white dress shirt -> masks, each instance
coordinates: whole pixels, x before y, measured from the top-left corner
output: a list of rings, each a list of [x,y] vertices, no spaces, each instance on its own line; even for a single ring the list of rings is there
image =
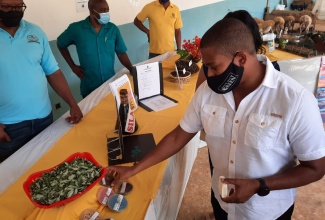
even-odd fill
[[[180,124],[181,128],[190,133],[196,133],[203,128],[206,133],[206,141],[209,148],[212,163],[214,167],[212,179],[212,188],[221,206],[228,214],[228,220],[269,220],[274,220],[283,214],[294,202],[297,190],[293,189],[271,191],[269,195],[262,197],[255,194],[245,204],[227,204],[220,199],[218,188],[218,178],[222,175],[228,178],[249,179],[263,178],[277,174],[291,168],[295,165],[295,158],[304,161],[315,160],[325,156],[325,135],[318,105],[315,96],[291,78],[276,70],[266,56],[258,55],[258,59],[266,65],[266,72],[263,82],[258,88],[243,99],[236,110],[232,92],[221,95],[214,92],[210,89],[205,81],[197,90]]]

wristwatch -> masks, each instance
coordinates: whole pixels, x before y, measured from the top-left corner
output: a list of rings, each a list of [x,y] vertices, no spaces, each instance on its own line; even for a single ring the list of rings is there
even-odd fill
[[[257,192],[258,195],[261,196],[265,196],[269,194],[270,192],[270,190],[266,184],[264,179],[262,178],[258,178],[257,180],[259,181],[260,185],[259,190]]]

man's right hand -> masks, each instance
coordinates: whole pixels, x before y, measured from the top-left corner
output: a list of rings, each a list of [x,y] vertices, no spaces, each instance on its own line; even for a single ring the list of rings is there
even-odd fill
[[[0,142],[10,142],[11,140],[11,139],[8,135],[4,130],[5,126],[1,124],[0,125]]]
[[[113,182],[111,184],[112,188],[115,184],[116,185],[121,182],[126,180],[131,177],[135,175],[134,168],[134,166],[130,167],[126,166],[109,166],[105,169],[107,169],[107,173],[113,173],[115,174],[115,178]]]
[[[74,65],[72,69],[73,72],[81,79],[85,78],[84,77],[84,71],[80,66],[76,65]]]

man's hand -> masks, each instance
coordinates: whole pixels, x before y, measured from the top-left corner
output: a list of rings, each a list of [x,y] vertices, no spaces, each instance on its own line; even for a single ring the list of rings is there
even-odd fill
[[[225,178],[222,182],[226,184],[232,184],[235,188],[235,189],[230,191],[230,195],[228,197],[222,198],[221,198],[224,202],[229,203],[244,203],[250,199],[258,190],[259,188],[259,184],[258,180],[235,179],[229,179]]]
[[[0,124],[0,142],[10,142],[11,140],[11,139],[8,135],[4,130],[5,126],[2,124]]]
[[[67,117],[65,120],[70,123],[73,124],[78,123],[83,117],[83,115],[78,105],[77,105],[70,107],[70,117]]]
[[[84,77],[84,71],[80,66],[76,65],[74,65],[72,69],[73,72],[81,79],[85,78]]]
[[[114,181],[111,184],[112,188],[115,184],[116,185],[121,182],[126,180],[134,175],[135,175],[133,167],[121,166],[108,166],[107,169],[107,173],[117,173],[117,174]]]

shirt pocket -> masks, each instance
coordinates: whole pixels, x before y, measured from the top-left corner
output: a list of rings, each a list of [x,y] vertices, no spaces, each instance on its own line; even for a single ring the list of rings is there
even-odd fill
[[[101,49],[103,49],[102,53],[107,54],[111,56],[115,57],[115,41],[111,39],[108,39],[107,37],[106,42],[104,39],[104,47]]]
[[[245,145],[260,149],[267,149],[272,147],[275,145],[279,132],[280,127],[282,123],[282,119],[270,116],[259,114],[254,113],[249,116],[249,117],[245,133],[245,137],[244,141]]]
[[[217,106],[209,105],[204,105],[203,107],[203,111],[202,115],[203,119],[203,127],[207,135],[210,135],[223,138],[225,129],[224,129],[227,110],[228,109]]]

